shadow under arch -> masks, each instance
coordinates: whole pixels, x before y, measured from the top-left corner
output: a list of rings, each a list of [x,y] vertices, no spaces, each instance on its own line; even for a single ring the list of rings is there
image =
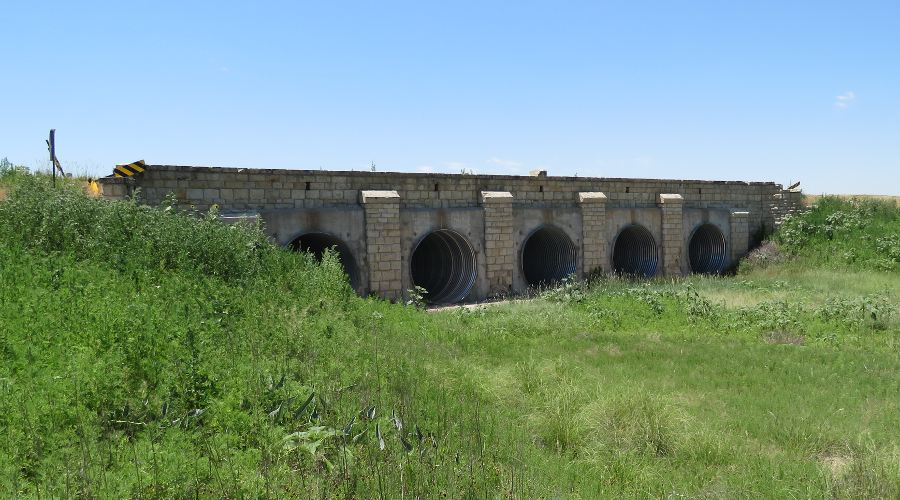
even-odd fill
[[[694,231],[689,241],[688,252],[691,271],[700,274],[720,274],[725,270],[727,251],[727,247],[724,235],[718,227],[709,223],[705,223],[698,226]]]
[[[469,293],[475,282],[477,273],[475,251],[467,240],[458,232],[448,229],[439,229],[426,234],[413,248],[410,260],[410,274],[413,285],[426,289],[425,300],[432,304],[448,304],[462,301]]]
[[[576,272],[576,248],[570,237],[561,228],[551,225],[543,225],[534,230],[524,241],[521,251],[521,267],[525,280],[529,286],[549,285],[560,281]]]
[[[613,252],[613,269],[616,274],[650,277],[656,275],[658,264],[658,250],[657,245],[650,231],[638,224],[632,224],[623,228],[616,237]]]
[[[351,286],[356,291],[359,286],[359,270],[352,252],[349,247],[344,241],[337,237],[328,233],[320,232],[307,232],[298,236],[287,245],[292,251],[303,251],[311,253],[317,260],[321,260],[326,250],[332,247],[337,252],[339,260],[349,278]]]

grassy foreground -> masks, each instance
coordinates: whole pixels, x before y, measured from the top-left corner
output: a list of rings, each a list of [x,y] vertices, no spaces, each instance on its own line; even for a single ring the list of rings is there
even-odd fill
[[[74,188],[50,189],[43,178],[17,174],[0,213],[0,496],[184,497],[540,497],[781,497],[896,498],[900,493],[900,272],[900,215],[895,205],[822,199],[816,209],[791,222],[734,277],[642,282],[605,280],[586,286],[569,282],[534,299],[478,309],[457,309],[432,313],[352,295],[333,256],[321,263],[270,247],[257,227],[223,227],[212,217],[190,217],[167,210],[89,199]]]

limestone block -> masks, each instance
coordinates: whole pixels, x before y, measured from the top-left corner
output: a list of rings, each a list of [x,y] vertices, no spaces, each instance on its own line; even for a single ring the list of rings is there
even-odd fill
[[[513,199],[512,193],[505,191],[481,191],[481,195],[482,203],[511,203]]]
[[[605,193],[601,192],[578,192],[578,199],[579,203],[583,204],[590,203],[606,203],[608,199]]]
[[[362,204],[382,203],[397,203],[399,206],[400,196],[396,190],[364,190],[360,192],[360,199]]]

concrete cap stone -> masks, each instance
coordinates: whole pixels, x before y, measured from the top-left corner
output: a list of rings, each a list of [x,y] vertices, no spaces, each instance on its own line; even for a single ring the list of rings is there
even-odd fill
[[[682,195],[678,194],[662,194],[662,193],[658,195],[658,203],[662,204],[666,204],[683,203],[683,199]]]
[[[579,203],[603,203],[607,202],[607,196],[602,192],[579,192],[578,195]]]
[[[512,193],[507,191],[481,191],[482,202],[486,203],[495,202],[504,202],[511,201],[513,197]]]
[[[232,224],[240,222],[247,222],[256,223],[260,218],[259,212],[251,212],[237,213],[232,212],[228,213],[219,213],[219,220],[227,224]]]
[[[398,202],[400,198],[399,193],[395,190],[362,190],[360,193],[362,203],[381,203]]]

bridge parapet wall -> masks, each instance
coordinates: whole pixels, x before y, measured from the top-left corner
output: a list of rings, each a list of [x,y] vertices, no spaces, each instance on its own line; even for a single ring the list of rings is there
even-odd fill
[[[170,193],[174,193],[179,203],[204,210],[215,204],[226,210],[265,210],[321,207],[358,204],[360,190],[394,190],[399,193],[402,208],[456,208],[481,206],[481,191],[506,191],[512,193],[514,206],[571,206],[578,203],[578,192],[604,192],[610,204],[619,207],[655,207],[660,193],[677,193],[682,195],[685,205],[702,208],[723,207],[741,207],[750,212],[750,227],[774,224],[775,218],[768,214],[785,205],[773,196],[782,193],[781,185],[769,182],[718,181],[568,177],[547,177],[335,171],[250,169],[151,165],[137,182],[148,205],[157,204]]]
[[[449,229],[468,241],[475,260],[472,277],[460,281],[462,294],[468,282],[474,283],[467,300],[520,290],[527,281],[523,274],[523,247],[533,231],[546,227],[542,237],[561,245],[555,265],[583,277],[592,272],[610,273],[616,240],[625,227],[640,226],[655,241],[649,246],[636,240],[634,244],[655,256],[651,267],[667,275],[692,272],[687,243],[699,223],[714,226],[727,244],[723,262],[733,263],[748,250],[753,235],[770,230],[787,214],[798,209],[800,196],[770,182],[437,174],[300,170],[245,169],[151,165],[143,175],[127,181],[103,179],[100,184],[115,198],[139,188],[142,201],[155,206],[173,194],[179,205],[205,210],[217,204],[221,213],[258,213],[280,244],[307,231],[326,233],[345,241],[359,267],[360,291],[396,299],[414,286],[410,252],[428,232]]]

